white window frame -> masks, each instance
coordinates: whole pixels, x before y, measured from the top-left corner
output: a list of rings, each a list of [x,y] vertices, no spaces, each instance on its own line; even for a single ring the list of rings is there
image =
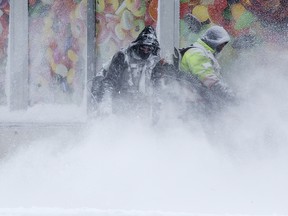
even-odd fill
[[[7,99],[9,108],[11,111],[16,110],[26,110],[29,106],[29,86],[28,51],[29,47],[28,10],[28,0],[10,0],[9,46],[8,51],[7,80]],[[174,47],[179,47],[179,12],[180,0],[158,0],[158,16],[157,31],[161,48],[161,56],[165,57],[168,60],[172,60],[172,55],[174,52]],[[89,89],[87,92],[87,81],[93,77],[96,66],[95,64],[96,60],[96,54],[95,50],[96,46],[95,29],[95,0],[88,0],[87,21],[87,56],[85,80],[85,92],[86,98],[89,98]],[[88,99],[85,103],[89,103]],[[171,28],[173,30],[171,35]]]
[[[179,10],[180,5],[180,1],[178,0],[158,0],[158,14],[157,33],[158,33],[161,50],[161,56],[165,58],[166,60],[171,61],[172,61],[172,55],[174,52],[174,47],[178,48],[179,46],[179,24],[180,8]],[[172,34],[171,32],[172,29]]]
[[[29,91],[28,80],[29,76],[28,67],[28,0],[10,0],[9,30],[8,54],[7,75],[7,99],[8,105],[10,110],[14,110],[27,109],[29,101]]]

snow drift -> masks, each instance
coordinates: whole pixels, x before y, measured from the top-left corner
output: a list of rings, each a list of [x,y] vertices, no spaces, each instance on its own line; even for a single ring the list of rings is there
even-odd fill
[[[19,141],[18,146],[6,154],[0,161],[0,207],[12,215],[15,208],[24,214],[33,215],[33,211],[26,209],[40,208],[49,215],[53,215],[53,208],[60,209],[101,209],[114,211],[113,215],[149,215],[148,211],[171,212],[185,212],[189,214],[234,214],[287,215],[288,185],[287,152],[288,104],[287,53],[281,53],[277,50],[258,48],[238,56],[237,60],[225,68],[227,78],[241,99],[239,106],[232,107],[220,115],[207,127],[199,121],[185,123],[176,119],[171,119],[164,123],[153,127],[147,121],[135,118],[131,119],[113,116],[100,120],[92,120],[75,130],[69,130],[59,127],[52,135]],[[124,210],[137,210],[143,213],[132,214]],[[82,210],[79,214],[90,215]],[[117,213],[117,209],[122,209],[122,213]],[[98,215],[110,215],[104,213]]]

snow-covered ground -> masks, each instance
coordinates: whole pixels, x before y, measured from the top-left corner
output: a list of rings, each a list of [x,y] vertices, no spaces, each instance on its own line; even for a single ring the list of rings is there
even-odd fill
[[[36,124],[47,123],[45,124],[54,123],[67,123],[82,122],[86,122],[87,118],[86,111],[86,107],[82,106],[72,105],[46,105],[40,104],[29,108],[28,110],[10,112],[8,107],[0,107],[0,113],[1,111],[0,120],[0,126],[5,124],[6,125]]]
[[[16,208],[12,209],[0,209],[0,215],[19,216],[19,215],[24,216],[28,215],[35,216],[61,216],[65,215],[74,216],[218,216],[215,214],[196,214],[180,212],[170,212],[152,211],[148,211],[126,210],[102,210],[89,208],[75,209],[48,208],[32,208],[28,209],[22,208]],[[245,216],[247,215],[243,215],[237,214],[239,216]]]
[[[121,118],[113,116],[100,120],[90,120],[85,123],[77,123],[72,127],[63,125],[44,127],[28,127],[15,133],[15,127],[1,127],[0,145],[9,145],[8,139],[13,139],[14,147],[8,149],[0,158],[0,215],[90,215],[117,216],[122,215],[232,215],[288,215],[288,147],[288,103],[287,54],[269,51],[271,55],[259,55],[260,52],[251,52],[239,57],[228,75],[230,81],[243,100],[238,107],[232,108],[219,117],[213,125],[206,127],[199,122],[185,123],[174,119],[153,127],[145,120]],[[64,115],[60,109],[58,114],[60,119]],[[15,139],[20,134],[24,134],[21,138]]]

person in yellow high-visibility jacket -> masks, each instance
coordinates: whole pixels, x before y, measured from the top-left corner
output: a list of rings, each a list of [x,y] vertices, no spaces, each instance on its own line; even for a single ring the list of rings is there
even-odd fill
[[[206,101],[211,104],[216,101],[218,105],[228,101],[234,101],[235,97],[234,93],[232,91],[223,80],[220,71],[220,66],[217,59],[216,60],[216,55],[221,52],[225,45],[230,41],[230,37],[226,30],[222,27],[218,26],[212,26],[192,45],[186,48],[180,50],[181,60],[179,65],[179,69],[184,72],[195,77],[199,80],[202,85],[203,89],[205,89]]]

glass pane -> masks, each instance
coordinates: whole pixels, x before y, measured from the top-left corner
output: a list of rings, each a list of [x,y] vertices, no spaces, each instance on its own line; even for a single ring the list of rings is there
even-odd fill
[[[5,91],[6,81],[6,76],[7,56],[8,58],[7,52],[8,44],[9,24],[9,17],[10,7],[9,0],[3,0],[1,1],[0,2],[0,105],[6,105],[7,103],[7,96]]]
[[[263,1],[241,0],[233,0],[229,1],[217,0],[180,0],[180,47],[185,47],[196,41],[201,34],[209,27],[214,24],[223,26],[229,33],[233,39],[231,45],[233,49],[245,49],[261,42],[267,42],[282,45],[287,43],[288,1],[274,0]]]
[[[109,60],[120,48],[125,47],[131,42],[136,39],[139,33],[143,30],[145,26],[150,25],[156,27],[157,22],[158,6],[158,0],[96,0],[96,40],[97,48],[96,46],[97,56],[97,68],[99,69],[103,63]]]
[[[29,0],[29,81],[30,105],[41,103],[73,103],[80,104],[83,98],[85,83],[86,62],[87,24],[87,0]]]

